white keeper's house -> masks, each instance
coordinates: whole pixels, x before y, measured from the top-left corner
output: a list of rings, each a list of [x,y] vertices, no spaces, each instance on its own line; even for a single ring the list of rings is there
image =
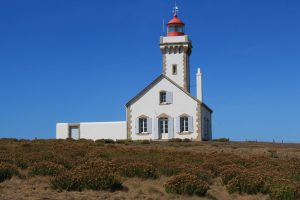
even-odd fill
[[[110,139],[155,140],[165,140],[174,138],[189,139],[197,141],[212,140],[212,109],[207,106],[203,101],[202,92],[202,74],[199,68],[195,75],[196,81],[196,97],[190,93],[190,58],[192,51],[192,42],[187,34],[185,34],[185,24],[177,17],[177,11],[175,11],[174,16],[167,25],[167,36],[160,37],[160,49],[162,53],[162,73],[151,83],[130,100],[126,105],[126,121],[120,122],[95,122],[73,123],[58,123],[56,126],[56,139],[62,139],[71,138],[78,139],[82,138],[95,140],[100,139]]]

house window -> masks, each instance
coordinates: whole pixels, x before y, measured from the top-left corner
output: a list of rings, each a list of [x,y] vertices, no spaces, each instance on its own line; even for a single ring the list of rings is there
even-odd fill
[[[161,134],[166,133],[168,133],[168,118],[160,118],[159,121],[159,129]]]
[[[180,117],[180,132],[188,132],[189,131],[188,128],[188,117]]]
[[[162,92],[160,92],[160,102],[161,104],[166,103],[166,92],[164,91]]]
[[[139,133],[147,133],[147,119],[145,118],[139,118]]]
[[[175,64],[173,65],[172,66],[172,74],[175,75],[177,74],[177,65]]]

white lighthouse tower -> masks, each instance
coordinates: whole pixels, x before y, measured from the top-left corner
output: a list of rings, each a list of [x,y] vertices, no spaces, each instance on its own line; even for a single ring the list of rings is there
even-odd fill
[[[173,19],[170,20],[167,25],[167,36],[160,37],[160,48],[163,55],[163,74],[170,78],[172,80],[184,89],[185,91],[190,92],[190,56],[192,52],[192,44],[189,38],[185,33],[185,25],[183,21],[178,18],[178,9],[179,8],[175,7],[173,15]]]

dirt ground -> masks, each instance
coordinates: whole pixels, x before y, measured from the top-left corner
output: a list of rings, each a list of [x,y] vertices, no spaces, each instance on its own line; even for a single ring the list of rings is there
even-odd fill
[[[144,180],[136,178],[126,180],[124,183],[124,190],[115,192],[95,191],[71,192],[53,190],[49,184],[49,178],[45,177],[32,178],[23,180],[15,177],[10,180],[0,184],[0,199],[3,200],[98,200],[102,199],[121,200],[141,199],[150,200],[169,200],[173,199],[184,200],[196,200],[194,199],[204,200],[267,200],[269,196],[263,195],[249,195],[229,194],[219,180],[216,180],[214,186],[213,184],[205,197],[174,195],[167,194],[164,190],[163,185],[167,178],[161,178],[157,180]]]

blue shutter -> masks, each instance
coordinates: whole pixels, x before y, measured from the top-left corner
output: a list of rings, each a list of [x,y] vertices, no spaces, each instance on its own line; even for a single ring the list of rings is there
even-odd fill
[[[168,131],[169,139],[175,138],[174,137],[174,119],[171,117],[169,117],[168,120]]]
[[[188,131],[190,132],[194,132],[193,127],[193,117],[188,117]]]
[[[147,132],[151,134],[152,132],[152,119],[151,118],[147,118]]]
[[[138,134],[139,132],[139,118],[136,118],[135,123],[135,133]]]
[[[176,120],[176,133],[180,133],[180,117],[177,117]]]
[[[166,92],[166,103],[171,104],[173,103],[173,93],[171,92]]]
[[[155,140],[159,139],[158,130],[158,118],[155,117],[153,118],[154,122],[154,138]]]

